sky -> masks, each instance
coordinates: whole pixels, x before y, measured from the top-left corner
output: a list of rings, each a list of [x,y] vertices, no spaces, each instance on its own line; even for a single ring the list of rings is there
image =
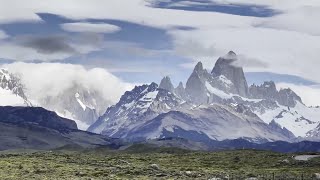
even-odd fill
[[[118,97],[126,90],[137,84],[159,82],[163,76],[170,76],[176,86],[180,81],[185,82],[197,62],[201,61],[208,70],[212,69],[216,60],[231,50],[237,53],[239,57],[239,64],[244,68],[249,84],[255,83],[259,84],[267,80],[274,80],[280,88],[290,87],[299,94],[307,105],[320,105],[320,78],[318,71],[320,64],[320,23],[316,23],[320,17],[320,1],[316,0],[203,0],[43,0],[30,0],[26,1],[12,0],[0,0],[0,64],[16,73],[27,74],[25,81],[34,87],[47,82],[32,78],[44,76],[47,81],[53,79],[54,85],[59,87],[72,81],[79,81],[90,86],[97,87],[88,81],[79,80],[85,76],[105,82],[103,89],[108,88],[107,95]],[[81,72],[81,75],[75,76],[66,82],[71,72]],[[117,86],[119,90],[113,91],[106,86]],[[58,73],[61,81],[56,81]],[[97,71],[104,73],[91,73]],[[104,78],[98,77],[103,74]]]

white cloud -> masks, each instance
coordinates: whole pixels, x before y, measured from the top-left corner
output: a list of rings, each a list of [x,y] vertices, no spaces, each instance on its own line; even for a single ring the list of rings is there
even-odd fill
[[[320,35],[320,23],[315,23],[320,20],[319,19],[320,15],[320,7],[308,6],[304,6],[296,9],[292,9],[282,14],[259,21],[256,25],[259,26],[277,29],[300,32],[318,36]]]
[[[65,31],[74,32],[85,32],[102,33],[113,33],[118,31],[121,30],[120,27],[114,25],[103,23],[94,23],[82,22],[78,22],[76,23],[69,23],[61,24],[61,28],[65,30]]]
[[[287,83],[277,83],[277,88],[288,88],[288,87],[298,94],[302,99],[302,100],[306,105],[311,106],[319,106],[320,104],[320,85],[307,86],[291,84]]]
[[[0,39],[4,39],[9,37],[5,32],[0,30]]]
[[[26,90],[27,94],[31,97],[36,97],[35,101],[40,100],[48,96],[55,96],[64,91],[70,88],[75,84],[78,84],[88,88],[89,89],[101,93],[106,100],[116,103],[119,99],[122,94],[127,90],[131,90],[133,84],[126,83],[121,80],[104,69],[100,68],[86,69],[83,66],[77,65],[54,63],[42,63],[38,64],[30,63],[14,63],[12,64],[8,64],[2,65],[6,68],[12,73],[20,75],[22,81],[26,86]]]

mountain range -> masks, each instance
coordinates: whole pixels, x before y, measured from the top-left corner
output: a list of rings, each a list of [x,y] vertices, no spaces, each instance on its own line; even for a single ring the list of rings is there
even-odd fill
[[[48,96],[42,99],[30,96],[26,88],[18,76],[4,69],[0,69],[0,106],[5,106],[0,108],[1,128],[13,137],[2,140],[8,145],[2,145],[2,150],[11,146],[13,141],[23,145],[17,147],[27,147],[35,142],[37,146],[42,143],[47,144],[47,148],[71,144],[79,145],[82,141],[87,146],[92,139],[95,144],[111,144],[110,138],[121,139],[127,142],[144,142],[153,143],[160,139],[165,139],[164,144],[171,142],[171,138],[185,146],[186,142],[178,139],[185,139],[190,145],[189,141],[204,144],[205,149],[213,149],[230,145],[230,142],[241,142],[241,146],[244,146],[242,140],[249,143],[248,147],[259,147],[254,144],[264,144],[259,148],[275,146],[266,143],[275,142],[286,142],[290,143],[307,141],[320,141],[320,107],[307,107],[299,96],[289,88],[278,90],[274,82],[268,81],[260,85],[248,85],[243,69],[239,66],[237,54],[231,51],[218,59],[211,71],[206,70],[200,62],[196,64],[186,83],[181,82],[175,87],[168,76],[164,77],[159,84],[153,83],[137,86],[130,91],[125,92],[117,103],[113,105],[102,98],[100,94],[79,84],[75,84],[70,88],[56,96]],[[32,133],[31,142],[21,139],[22,135],[18,132]],[[64,129],[56,128],[60,124]],[[48,134],[41,138],[41,133]],[[77,129],[87,130],[88,133]],[[75,139],[77,133],[80,137]]]
[[[169,77],[165,77],[161,80],[160,84],[152,83],[148,85],[137,86],[131,91],[125,92],[118,103],[108,108],[105,114],[100,117],[97,121],[88,128],[88,131],[105,135],[110,137],[128,139],[132,141],[137,141],[151,139],[174,137],[189,139],[194,141],[207,142],[214,140],[220,141],[240,138],[259,143],[271,141],[286,141],[290,142],[308,139],[309,140],[319,141],[320,108],[307,107],[296,93],[290,89],[283,89],[277,90],[275,83],[271,81],[263,83],[262,85],[254,85],[248,86],[242,67],[238,67],[237,62],[238,57],[232,50],[224,56],[219,58],[216,62],[211,72],[206,71],[200,61],[195,67],[187,81],[185,88],[181,81],[177,87],[173,86]]]

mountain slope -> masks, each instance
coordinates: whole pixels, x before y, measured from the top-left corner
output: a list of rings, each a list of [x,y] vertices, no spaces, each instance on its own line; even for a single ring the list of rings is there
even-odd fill
[[[0,107],[0,150],[13,149],[52,149],[67,146],[82,147],[87,148],[111,144],[110,140],[102,136],[78,130],[75,122],[71,120],[59,117],[56,113],[41,108],[29,107],[13,107],[7,106],[5,107]]]

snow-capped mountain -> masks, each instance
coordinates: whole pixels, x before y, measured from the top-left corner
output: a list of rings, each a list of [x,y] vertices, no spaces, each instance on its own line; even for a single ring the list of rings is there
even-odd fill
[[[163,78],[159,86],[155,82],[149,85],[137,86],[131,91],[125,93],[117,104],[107,109],[106,113],[97,120],[88,130],[94,132],[117,138],[124,138],[134,140],[162,138],[165,137],[180,137],[200,141],[218,140],[242,138],[257,142],[281,140],[288,141],[293,141],[298,137],[317,136],[320,120],[320,109],[306,107],[299,96],[290,89],[282,89],[278,91],[273,82],[266,82],[259,86],[256,85],[248,86],[242,67],[234,65],[237,60],[237,55],[231,51],[228,54],[218,59],[210,74],[199,61],[186,83],[186,88],[181,82],[175,89],[168,77]]]
[[[37,101],[37,105],[56,112],[61,116],[67,118],[74,120],[77,124],[79,129],[85,130],[102,115],[106,111],[106,107],[108,107],[111,103],[103,99],[102,95],[97,92],[90,90],[80,85],[75,85],[71,88],[67,89],[55,96],[48,96],[44,98]]]
[[[111,103],[103,98],[102,99],[102,95],[95,91],[93,91],[78,84],[74,84],[71,88],[65,90],[57,95],[53,96],[49,95],[41,98],[37,97],[33,97],[27,93],[28,91],[21,82],[19,77],[8,72],[10,71],[4,69],[0,69],[0,106],[38,106],[43,107],[49,110],[54,111],[61,116],[76,121],[78,128],[82,130],[86,130],[94,121],[106,111],[106,109]]]
[[[0,106],[26,106],[31,105],[26,96],[24,92],[24,88],[22,84],[21,83],[19,78],[11,74],[5,69],[0,69]]]

